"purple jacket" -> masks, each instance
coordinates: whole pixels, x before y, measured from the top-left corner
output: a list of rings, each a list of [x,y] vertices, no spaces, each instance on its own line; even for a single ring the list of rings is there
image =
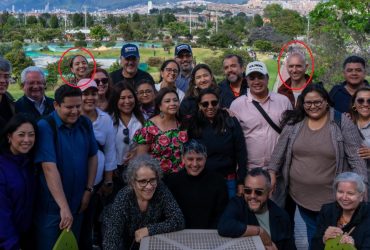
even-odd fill
[[[11,250],[16,249],[20,249],[20,236],[29,230],[32,219],[33,205],[35,190],[35,184],[36,182],[34,169],[28,157],[24,155],[14,155],[8,152],[0,155],[0,249]]]

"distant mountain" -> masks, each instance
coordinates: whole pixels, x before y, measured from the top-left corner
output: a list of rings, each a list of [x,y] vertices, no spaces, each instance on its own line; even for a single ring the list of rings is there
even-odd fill
[[[95,10],[99,8],[111,9],[121,9],[140,4],[145,4],[149,1],[145,0],[108,0],[104,1],[100,0],[36,0],[38,1],[30,0],[0,0],[0,10],[5,10],[7,9],[12,10],[13,4],[16,11],[20,9],[24,10],[41,9],[45,9],[45,7],[49,2],[49,10],[53,10],[55,8],[61,8],[71,10],[81,10],[83,5],[88,6],[89,10]],[[210,2],[221,3],[232,3],[237,4],[246,3],[248,0],[206,0]],[[171,3],[172,4],[179,2],[178,0],[152,0],[154,6],[157,4]]]

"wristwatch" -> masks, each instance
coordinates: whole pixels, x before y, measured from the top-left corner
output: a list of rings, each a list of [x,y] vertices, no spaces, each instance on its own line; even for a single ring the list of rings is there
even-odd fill
[[[87,186],[85,189],[85,191],[91,192],[91,194],[94,190],[94,188],[92,187]]]

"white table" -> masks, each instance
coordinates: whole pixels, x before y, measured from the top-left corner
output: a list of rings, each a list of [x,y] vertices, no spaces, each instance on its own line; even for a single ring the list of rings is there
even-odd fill
[[[244,237],[238,238],[228,238],[219,236],[216,230],[184,230],[176,232],[161,234],[143,238],[140,245],[140,250],[196,250],[198,249],[209,250],[264,250],[265,249],[259,236]]]

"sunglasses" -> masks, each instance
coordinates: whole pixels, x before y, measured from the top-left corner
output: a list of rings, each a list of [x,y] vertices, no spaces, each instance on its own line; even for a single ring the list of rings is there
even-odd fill
[[[130,141],[129,136],[129,129],[127,128],[126,127],[123,131],[123,135],[125,136],[123,140],[123,141],[125,144],[129,144]]]
[[[264,195],[264,194],[266,190],[264,189],[256,189],[248,188],[244,188],[244,194],[251,195],[253,192],[257,195],[255,196],[260,196]]]
[[[214,100],[209,102],[203,102],[199,104],[204,108],[210,107],[208,106],[211,105],[213,107],[217,106],[219,102],[218,100]]]
[[[365,103],[365,99],[363,98],[360,98],[356,99],[356,102],[361,105],[363,105]],[[370,104],[370,99],[366,99],[366,102],[369,106]]]
[[[103,84],[107,84],[109,80],[108,78],[103,78],[101,79],[94,79],[94,80],[98,86],[99,85],[101,84],[99,83]]]

